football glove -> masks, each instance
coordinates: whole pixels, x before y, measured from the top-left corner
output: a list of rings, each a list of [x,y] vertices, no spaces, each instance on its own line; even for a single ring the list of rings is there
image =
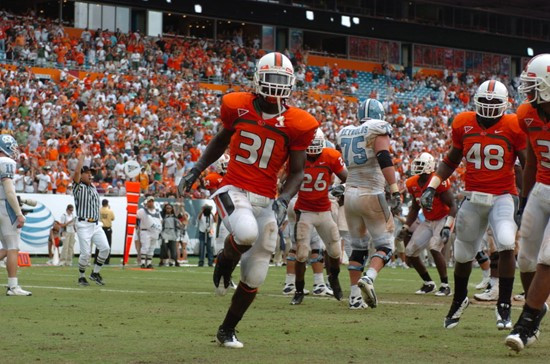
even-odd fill
[[[401,199],[401,195],[399,192],[395,192],[391,194],[390,201],[390,207],[393,213],[393,211],[399,212],[400,215],[402,201]]]
[[[433,187],[428,187],[424,192],[421,197],[420,200],[421,207],[427,210],[427,211],[431,211],[433,206],[433,202],[435,195],[436,191]]]
[[[451,233],[451,228],[447,226],[445,226],[440,232],[440,236],[443,243],[446,244],[448,241],[450,237]]]
[[[201,172],[196,168],[192,168],[181,180],[178,186],[178,191],[181,196],[185,193],[183,192],[189,192],[192,186],[196,180],[200,175]]]
[[[280,227],[283,223],[284,222],[287,211],[288,206],[288,202],[281,198],[278,198],[273,202],[272,207],[273,210],[275,215],[278,227]]]

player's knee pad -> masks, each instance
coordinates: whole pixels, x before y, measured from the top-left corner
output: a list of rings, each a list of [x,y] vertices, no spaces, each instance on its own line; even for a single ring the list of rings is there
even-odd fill
[[[7,236],[4,236],[2,240],[2,245],[5,250],[19,250],[19,237],[16,235],[11,235]]]
[[[276,250],[277,240],[278,229],[277,224],[274,220],[265,224],[261,233],[260,240],[261,248],[270,255]]]
[[[307,261],[310,255],[311,251],[311,250],[308,244],[298,244],[296,255],[296,260],[299,262],[303,263]]]
[[[405,253],[406,257],[417,257],[420,255],[420,251],[419,250],[414,243],[410,242],[405,248]]]
[[[498,267],[499,256],[499,252],[492,252],[490,256],[490,268],[493,269],[497,269]]]
[[[246,215],[242,215],[240,219],[236,223],[232,224],[232,234],[235,241],[238,245],[252,246],[257,239],[259,235],[259,231],[256,219],[252,216]]]
[[[341,246],[339,241],[337,240],[329,242],[326,248],[327,254],[332,258],[340,258],[341,254]]]
[[[353,251],[358,250],[368,250],[369,243],[370,239],[368,237],[365,237],[361,238],[352,238],[350,239],[351,243],[352,253],[353,255]]]
[[[522,253],[521,249],[518,256],[518,266],[521,273],[532,273],[536,272],[537,263],[537,259],[526,255]]]
[[[311,256],[309,260],[309,264],[319,263],[323,263],[324,259],[323,251],[319,249],[312,249],[311,252]]]
[[[352,252],[349,258],[349,261],[359,263],[359,265],[348,265],[348,270],[352,270],[363,271],[365,265],[368,258],[368,250],[352,250]]]
[[[371,257],[377,257],[383,260],[384,265],[388,263],[390,260],[393,254],[393,253],[392,249],[385,247],[380,247],[375,249],[377,249],[377,252]],[[381,251],[385,253],[385,255],[378,252]]]
[[[480,266],[482,264],[489,260],[489,256],[482,250],[477,253],[475,258]]]

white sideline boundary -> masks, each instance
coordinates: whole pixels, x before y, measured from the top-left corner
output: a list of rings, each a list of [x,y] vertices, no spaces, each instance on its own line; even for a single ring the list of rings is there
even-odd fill
[[[209,295],[216,297],[214,290],[210,291],[165,291],[129,290],[102,288],[97,288],[101,292],[132,294],[176,294],[180,295],[184,294],[193,295]],[[435,303],[403,301],[404,302],[396,301],[379,300],[379,304],[396,305],[421,306],[442,307],[446,307],[450,305],[449,301],[439,303]],[[88,291],[96,289],[91,282],[90,287],[68,287],[52,286],[30,285],[24,285],[25,288],[34,289],[59,290],[70,291]],[[259,297],[263,296],[273,298],[280,298],[288,301],[290,297],[281,294],[263,293],[259,293]],[[334,297],[315,297],[311,296],[313,300],[335,301]],[[479,307],[494,310],[494,305],[477,304],[473,304],[472,307]],[[521,305],[514,305],[511,307],[515,310],[521,310]],[[347,303],[347,298],[344,298],[341,302]]]

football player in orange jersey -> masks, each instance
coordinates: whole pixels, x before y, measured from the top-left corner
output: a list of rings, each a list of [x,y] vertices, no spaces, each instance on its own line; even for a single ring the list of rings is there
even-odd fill
[[[301,304],[304,298],[304,278],[306,266],[306,262],[312,251],[310,243],[314,227],[324,243],[327,250],[328,258],[326,262],[329,268],[329,275],[328,279],[335,298],[340,301],[343,296],[338,277],[340,270],[341,242],[338,227],[332,216],[331,209],[332,205],[329,199],[328,192],[334,174],[344,183],[347,177],[347,170],[341,156],[340,152],[332,148],[325,148],[325,137],[319,128],[314,139],[306,151],[307,157],[304,172],[304,180],[298,193],[298,198],[294,208],[296,216],[296,231],[295,294],[290,304],[295,305]]]
[[[469,304],[467,287],[472,268],[472,262],[480,249],[482,238],[488,225],[492,227],[496,246],[499,253],[499,297],[496,308],[497,329],[511,328],[511,299],[515,269],[514,251],[517,228],[514,218],[515,212],[513,195],[517,195],[514,171],[514,164],[517,156],[524,166],[526,144],[525,135],[520,128],[515,114],[504,114],[509,105],[507,87],[499,81],[492,80],[481,83],[474,96],[476,112],[463,112],[457,115],[452,124],[452,146],[422,195],[421,206],[428,211],[432,209],[436,191],[440,184],[451,176],[464,156],[466,166],[464,199],[457,215],[454,251],[456,263],[454,275],[455,291],[452,304],[444,322],[444,327],[450,329],[458,325],[461,316]]]
[[[224,224],[230,233],[224,244],[224,249],[218,254],[213,279],[217,294],[225,294],[231,282],[231,274],[238,262],[241,261],[241,278],[225,318],[216,335],[219,345],[232,348],[242,348],[243,344],[236,337],[235,328],[254,299],[258,288],[265,281],[271,256],[275,249],[279,227],[284,220],[289,200],[296,194],[304,178],[305,151],[312,141],[319,122],[307,112],[287,105],[285,101],[290,96],[295,79],[293,67],[289,59],[280,53],[274,52],[265,55],[259,60],[254,77],[255,92],[236,92],[227,94],[222,98],[221,113],[222,127],[212,139],[194,168],[183,178],[179,186],[180,194],[189,189],[204,169],[219,158],[229,145],[230,161],[221,185],[213,197]],[[277,198],[277,174],[288,158],[289,174]]]
[[[420,209],[419,200],[422,193],[427,187],[435,171],[435,159],[430,153],[423,153],[413,161],[411,171],[415,175],[406,180],[406,188],[413,198],[411,207],[407,216],[406,222],[402,229],[406,235],[405,240],[407,262],[413,266],[425,283],[415,294],[426,294],[434,292],[436,296],[449,296],[451,292],[448,281],[446,262],[441,250],[448,241],[454,225],[457,208],[449,181],[443,181],[437,189],[434,201],[434,206],[431,211],[424,211],[425,221],[421,222],[412,233],[408,228],[416,221]],[[432,280],[426,268],[419,257],[420,253],[428,247],[432,255],[440,277],[441,283],[440,289],[436,292],[436,285]]]
[[[522,282],[525,293],[525,303],[522,312],[513,329],[506,339],[505,344],[513,350],[519,351],[535,342],[538,338],[540,323],[548,309],[546,302],[550,293],[550,131],[550,54],[541,54],[530,60],[520,78],[521,84],[518,91],[527,97],[527,102],[520,105],[517,112],[520,127],[528,135],[527,160],[524,170],[521,197],[521,201],[518,215],[523,214],[521,221],[518,263]]]

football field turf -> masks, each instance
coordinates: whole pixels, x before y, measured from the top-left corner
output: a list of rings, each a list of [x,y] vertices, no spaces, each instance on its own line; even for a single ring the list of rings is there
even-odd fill
[[[197,363],[392,363],[413,361],[417,363],[473,363],[489,361],[493,363],[546,362],[550,351],[550,325],[547,317],[542,326],[541,340],[518,356],[503,345],[507,331],[497,331],[493,305],[471,303],[456,329],[448,330],[443,329],[443,319],[450,305],[451,297],[419,296],[413,293],[422,285],[414,270],[384,268],[375,284],[380,303],[376,309],[354,311],[347,309],[348,284],[347,271],[343,265],[341,279],[346,300],[338,303],[334,298],[306,297],[301,306],[289,306],[291,297],[281,295],[285,274],[285,267],[271,267],[266,281],[251,308],[238,327],[238,337],[246,346],[240,350],[220,348],[215,344],[214,335],[228,307],[233,292],[222,298],[213,294],[212,268],[204,267],[159,268],[150,271],[110,266],[101,271],[107,286],[80,287],[76,284],[78,273],[76,267],[35,266],[19,270],[20,284],[33,292],[33,297],[11,297],[1,296],[0,363],[165,363],[174,362]],[[476,269],[470,282],[470,298],[475,292],[474,285],[480,281],[480,270]],[[514,302],[513,321],[519,316],[521,303]],[[311,289],[313,276],[308,268],[306,288]],[[514,294],[520,292],[520,279],[516,279]],[[0,282],[6,282],[5,269],[1,269]],[[430,268],[431,277],[437,277],[435,270]]]

